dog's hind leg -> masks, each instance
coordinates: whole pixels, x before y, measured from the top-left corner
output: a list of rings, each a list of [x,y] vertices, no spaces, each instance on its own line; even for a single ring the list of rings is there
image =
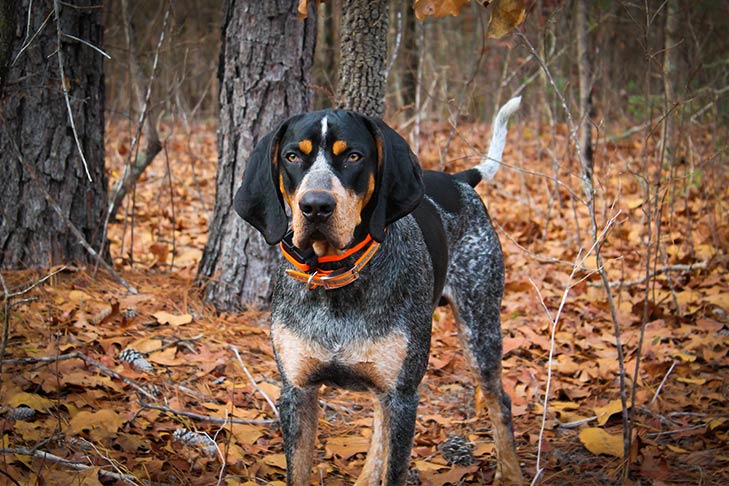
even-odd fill
[[[292,486],[306,486],[310,485],[310,479],[318,417],[318,387],[299,388],[286,383],[281,392],[279,405],[280,411],[280,418],[283,435],[287,466],[287,485]]]
[[[500,252],[496,246],[489,245],[493,252],[474,251],[474,245],[465,245],[460,253],[454,252],[444,296],[451,306],[458,325],[459,337],[463,347],[466,359],[474,374],[476,385],[476,409],[477,413],[487,408],[492,423],[497,456],[497,469],[494,481],[506,484],[523,484],[523,479],[515,449],[511,411],[511,400],[502,387],[502,341],[500,321],[500,306],[503,290],[503,265]]]

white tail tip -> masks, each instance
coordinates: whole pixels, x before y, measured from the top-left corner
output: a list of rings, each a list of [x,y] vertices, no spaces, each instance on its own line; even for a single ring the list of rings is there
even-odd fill
[[[508,131],[508,121],[511,115],[520,108],[521,100],[521,95],[511,99],[500,108],[494,120],[492,128],[492,136],[488,151],[477,168],[481,174],[483,180],[491,180],[499,169]]]

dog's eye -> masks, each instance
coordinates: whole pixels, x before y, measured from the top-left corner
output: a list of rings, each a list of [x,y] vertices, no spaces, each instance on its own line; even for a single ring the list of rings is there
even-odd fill
[[[300,157],[294,152],[290,152],[285,155],[286,160],[291,163],[299,163],[300,161]]]
[[[362,159],[362,155],[361,154],[356,152],[353,152],[349,154],[347,159],[349,163],[350,162],[357,162]]]

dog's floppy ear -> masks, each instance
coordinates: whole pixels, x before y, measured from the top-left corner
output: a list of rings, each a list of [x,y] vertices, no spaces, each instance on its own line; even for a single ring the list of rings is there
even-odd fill
[[[376,191],[373,198],[374,206],[369,223],[369,230],[372,238],[381,243],[385,237],[385,228],[392,223],[412,212],[418,205],[423,197],[424,189],[421,170],[418,160],[411,150],[407,142],[396,132],[380,119],[367,118],[367,123],[377,144],[378,158],[378,167],[376,183]]]
[[[288,119],[262,138],[255,147],[250,156],[246,166],[241,187],[237,190],[234,200],[235,211],[246,221],[261,232],[267,243],[272,245],[278,243],[284,236],[288,227],[288,223],[282,196],[278,187],[278,143],[288,123]]]

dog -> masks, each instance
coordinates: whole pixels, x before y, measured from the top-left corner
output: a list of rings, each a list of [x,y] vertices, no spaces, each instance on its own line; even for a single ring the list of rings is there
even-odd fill
[[[259,141],[251,155],[233,205],[240,216],[257,229],[269,244],[278,244],[286,259],[275,277],[271,314],[271,341],[283,384],[279,404],[289,485],[309,485],[318,417],[318,388],[323,384],[357,390],[370,390],[376,395],[371,443],[357,485],[401,485],[406,483],[415,428],[419,386],[428,364],[433,310],[439,305],[452,306],[467,361],[475,375],[477,406],[484,404],[493,423],[497,460],[496,480],[510,485],[523,482],[513,436],[510,399],[503,389],[501,378],[502,341],[500,323],[500,306],[504,284],[504,267],[501,246],[483,202],[473,188],[481,181],[492,178],[499,166],[505,143],[508,117],[519,107],[520,98],[514,98],[502,107],[495,120],[490,148],[479,166],[454,174],[421,169],[407,142],[383,121],[345,110],[324,110],[292,116]]]

